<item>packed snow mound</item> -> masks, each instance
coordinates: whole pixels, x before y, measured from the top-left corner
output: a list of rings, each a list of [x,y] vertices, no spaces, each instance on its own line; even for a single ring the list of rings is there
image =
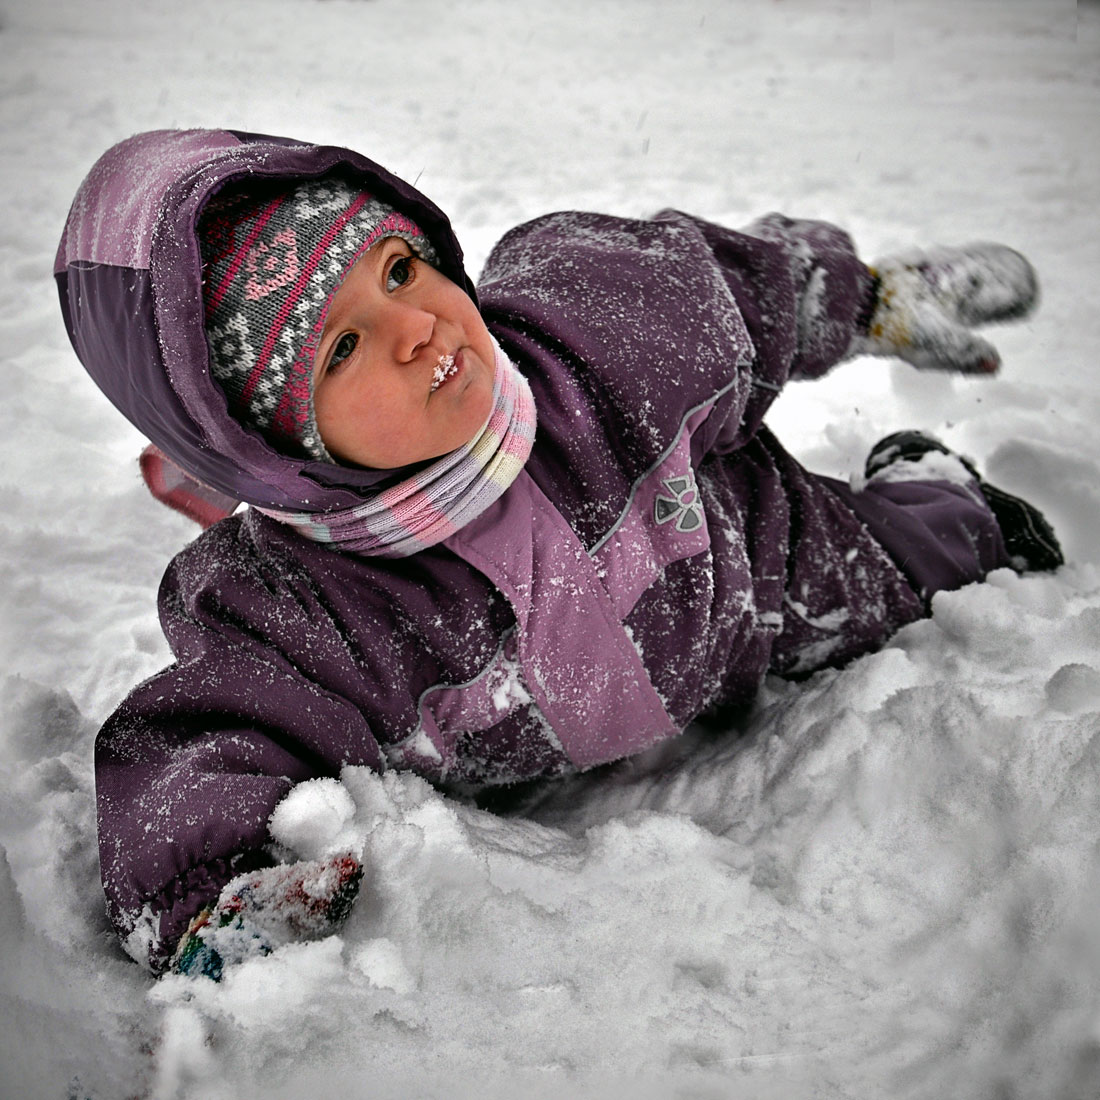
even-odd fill
[[[1020,578],[1005,570],[964,591],[936,596],[934,617],[904,629],[884,651],[796,686],[774,680],[742,728],[718,734],[697,729],[658,754],[529,792],[521,814],[500,815],[444,797],[413,775],[355,769],[297,786],[272,817],[273,837],[298,859],[353,853],[366,869],[360,899],[339,936],[284,947],[227,971],[222,982],[169,976],[150,988],[153,1095],[186,1097],[301,1096],[361,1080],[366,1062],[374,1095],[605,1095],[630,1078],[639,1095],[668,1096],[684,1085],[716,1097],[735,1082],[761,1096],[812,1083],[817,1095],[978,1096],[1001,1081],[1023,1096],[1071,1096],[1095,1071],[1100,1039],[1095,983],[1100,937],[1093,915],[1100,896],[1100,668],[1079,658],[1100,651],[1100,579],[1091,568],[1056,577]]]

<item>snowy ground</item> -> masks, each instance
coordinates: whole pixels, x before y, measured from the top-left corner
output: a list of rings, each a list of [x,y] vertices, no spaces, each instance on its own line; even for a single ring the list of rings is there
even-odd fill
[[[1100,279],[1100,6],[1063,0],[564,0],[539,4],[505,0],[190,0],[182,4],[88,0],[0,0],[0,353],[3,357],[0,708],[0,1095],[28,1099],[556,1096],[1086,1099],[1100,1094],[1100,395],[1095,318]],[[936,601],[933,618],[904,630],[885,651],[799,686],[770,682],[745,726],[722,736],[694,733],[662,755],[552,791],[523,818],[498,818],[446,800],[410,778],[353,772],[297,794],[295,839],[305,855],[348,841],[362,848],[369,873],[363,897],[342,935],[243,966],[220,986],[170,979],[154,984],[118,951],[105,927],[96,869],[91,761],[94,730],[124,692],[168,659],[153,611],[159,571],[192,530],[145,498],[133,460],[141,442],[85,379],[66,343],[49,275],[56,239],[76,184],[103,148],[141,128],[221,124],[352,144],[411,179],[451,212],[475,271],[499,233],[526,216],[571,206],[637,215],[670,204],[737,225],[771,208],[845,223],[868,256],[920,242],[999,238],[1029,253],[1043,276],[1045,305],[1034,321],[996,334],[1007,363],[1000,379],[969,382],[867,360],[785,395],[770,422],[809,466],[834,474],[855,471],[870,442],[900,426],[926,426],[980,460],[992,480],[1038,500],[1063,535],[1071,565],[1052,578],[1005,575]]]

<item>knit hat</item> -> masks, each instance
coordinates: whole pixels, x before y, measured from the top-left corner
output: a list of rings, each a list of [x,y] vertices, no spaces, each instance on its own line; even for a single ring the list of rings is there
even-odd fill
[[[223,191],[207,205],[197,229],[203,263],[205,319],[212,376],[226,394],[231,414],[241,423],[256,428],[279,450],[331,462],[317,427],[313,405],[313,362],[331,300],[352,264],[378,240],[395,235],[407,241],[417,256],[434,265],[437,254],[415,222],[337,175],[297,183],[287,190],[285,184],[254,182]]]

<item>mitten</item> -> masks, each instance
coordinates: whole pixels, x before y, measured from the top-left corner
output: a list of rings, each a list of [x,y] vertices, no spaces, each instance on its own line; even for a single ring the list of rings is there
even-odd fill
[[[957,247],[935,247],[884,258],[869,267],[875,282],[862,325],[849,350],[850,355],[897,356],[918,368],[984,374],[996,372],[1001,358],[993,345],[969,330],[978,325],[1027,317],[1037,304],[1039,292],[1037,275],[1025,256],[1003,245],[979,242]]]
[[[172,971],[193,977],[204,976],[219,981],[225,966],[268,953],[291,941],[316,939],[332,933],[348,915],[359,890],[363,872],[360,862],[349,855],[318,861],[277,865],[236,877],[224,887],[215,906],[204,909],[189,924],[172,959]]]

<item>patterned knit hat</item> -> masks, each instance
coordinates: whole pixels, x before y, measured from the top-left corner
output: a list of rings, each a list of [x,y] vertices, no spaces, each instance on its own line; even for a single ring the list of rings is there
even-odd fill
[[[203,262],[205,322],[213,376],[227,396],[231,413],[240,423],[256,428],[280,450],[331,462],[316,425],[312,391],[314,357],[331,300],[348,270],[366,250],[383,237],[400,236],[425,262],[436,264],[436,253],[418,226],[410,219],[340,177],[332,176],[300,182],[289,189],[280,184],[256,182],[221,192],[207,205],[197,228]]]

